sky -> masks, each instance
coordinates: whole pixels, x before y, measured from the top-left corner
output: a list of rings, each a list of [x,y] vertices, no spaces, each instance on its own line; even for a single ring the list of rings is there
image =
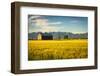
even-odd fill
[[[84,33],[88,32],[88,17],[82,17],[68,16],[57,16],[43,15],[28,15],[28,33],[35,32],[65,32],[80,33]]]

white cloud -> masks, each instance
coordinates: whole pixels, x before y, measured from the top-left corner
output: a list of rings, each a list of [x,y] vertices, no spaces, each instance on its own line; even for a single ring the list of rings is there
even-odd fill
[[[36,29],[33,31],[38,32],[55,32],[53,31],[57,32],[56,31],[55,27],[43,27],[40,29]]]
[[[48,20],[46,19],[37,19],[35,20],[34,21],[36,26],[42,26],[40,27],[44,26],[48,26]]]
[[[42,27],[41,30],[43,32],[51,32],[54,31],[52,32],[57,31],[57,28],[54,26],[44,26],[46,27]]]
[[[45,26],[54,25],[58,25],[63,23],[61,22],[50,22],[48,21],[50,20],[46,19],[41,18],[43,19],[40,18],[38,19],[32,20],[31,22],[35,23],[36,26]]]
[[[48,24],[57,25],[62,24],[62,22],[53,22],[51,23]]]
[[[38,32],[39,31],[44,32],[48,32],[57,31],[57,26],[54,25],[58,25],[63,23],[59,21],[55,22],[50,22],[48,19],[42,18],[39,16],[31,16],[29,20],[29,22],[30,26],[34,26],[38,28],[36,29],[33,27],[35,30],[32,31]]]

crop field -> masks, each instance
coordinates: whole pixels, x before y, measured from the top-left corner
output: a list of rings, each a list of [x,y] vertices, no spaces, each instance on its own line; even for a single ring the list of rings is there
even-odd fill
[[[87,39],[79,39],[75,40],[76,39],[72,40],[28,40],[28,60],[48,60],[63,59],[74,59],[87,58],[88,56],[88,44]]]

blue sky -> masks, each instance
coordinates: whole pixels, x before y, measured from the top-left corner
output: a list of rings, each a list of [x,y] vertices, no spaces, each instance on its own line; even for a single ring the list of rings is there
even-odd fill
[[[42,15],[29,15],[28,18],[28,29],[29,27],[28,31],[29,33],[32,32],[65,32],[80,33],[84,33],[88,32],[88,17],[82,17],[68,16],[52,16],[48,15],[50,16]]]

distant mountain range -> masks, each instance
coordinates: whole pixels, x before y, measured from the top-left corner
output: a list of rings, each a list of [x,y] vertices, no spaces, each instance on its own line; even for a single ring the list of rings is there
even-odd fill
[[[42,34],[40,35],[47,37],[48,36],[52,36],[53,40],[60,39],[67,39],[65,38],[72,39],[87,39],[88,37],[88,33],[87,32],[85,33],[79,33],[75,34],[70,32],[43,32],[45,33],[39,32],[31,32],[33,33],[28,33],[28,39],[31,39],[36,40],[38,36],[38,34]]]

